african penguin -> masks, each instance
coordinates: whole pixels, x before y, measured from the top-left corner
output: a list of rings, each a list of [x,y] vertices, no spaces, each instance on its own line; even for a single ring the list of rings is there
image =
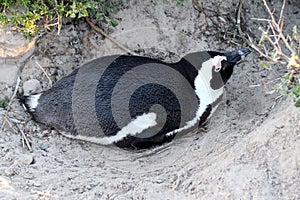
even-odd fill
[[[138,149],[147,148],[165,143],[172,140],[177,134],[195,130],[209,119],[222,99],[224,85],[232,75],[234,65],[250,53],[248,49],[242,48],[231,52],[223,53],[211,51],[205,51],[188,54],[177,63],[167,63],[151,58],[137,56],[117,55],[98,58],[87,63],[55,83],[52,88],[44,92],[23,97],[23,103],[32,115],[35,121],[55,128],[67,137],[105,145],[113,144],[121,148]]]

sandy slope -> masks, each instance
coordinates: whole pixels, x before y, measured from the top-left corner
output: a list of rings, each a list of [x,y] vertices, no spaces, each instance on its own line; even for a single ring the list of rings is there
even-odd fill
[[[44,199],[191,199],[299,199],[300,190],[299,155],[300,111],[295,109],[287,99],[274,100],[279,94],[266,94],[265,88],[249,86],[271,81],[278,76],[280,70],[266,71],[259,66],[257,55],[251,54],[245,63],[240,64],[236,69],[232,78],[226,87],[226,95],[221,106],[211,121],[208,131],[182,137],[163,147],[138,153],[130,152],[111,147],[105,147],[67,139],[53,130],[49,130],[30,121],[24,125],[18,124],[28,134],[34,152],[29,152],[26,147],[22,147],[21,136],[7,125],[0,136],[0,199],[27,199],[31,198]],[[176,7],[173,3],[130,1],[129,5],[117,15],[122,20],[117,28],[110,30],[110,34],[119,40],[124,45],[142,55],[147,55],[169,61],[175,61],[189,52],[208,49],[217,50],[230,50],[237,47],[218,40],[209,32],[204,33],[199,27],[204,24],[203,16],[193,9],[190,2],[186,2],[184,7]],[[118,48],[98,35],[95,35],[83,21],[75,24],[71,23],[63,27],[61,35],[57,36],[53,33],[46,34],[38,41],[35,54],[25,65],[21,75],[22,81],[35,78],[41,81],[43,89],[49,88],[49,82],[36,63],[46,68],[47,72],[54,81],[69,73],[92,58],[123,52]],[[9,116],[12,122],[23,122],[30,118],[15,101]],[[221,13],[234,13],[238,1],[228,1],[217,5]],[[263,10],[260,3],[248,4],[245,14],[248,19],[257,15],[257,10]],[[288,4],[290,24],[298,22],[298,15],[294,14],[297,9],[294,4]],[[4,95],[11,95],[11,87],[7,87],[2,84],[1,89]],[[0,110],[1,117],[5,110]]]

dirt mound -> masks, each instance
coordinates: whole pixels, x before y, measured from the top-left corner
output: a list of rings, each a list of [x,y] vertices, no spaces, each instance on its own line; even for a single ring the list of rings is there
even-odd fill
[[[226,94],[221,105],[210,122],[207,132],[191,133],[164,146],[141,152],[130,152],[111,147],[105,147],[83,142],[71,140],[62,136],[55,131],[35,124],[23,110],[17,101],[13,102],[11,111],[7,114],[9,119],[0,138],[0,154],[2,158],[0,168],[0,197],[4,199],[26,199],[30,198],[45,199],[130,199],[295,199],[299,199],[299,153],[300,113],[277,93],[267,93],[261,82],[269,83],[268,88],[272,89],[274,84],[272,81],[280,76],[281,69],[265,70],[260,67],[258,56],[254,52],[245,62],[237,66],[233,75],[226,87]],[[125,46],[139,54],[159,58],[168,62],[175,61],[189,52],[209,49],[225,51],[238,47],[224,41],[220,41],[213,31],[205,30],[204,16],[194,9],[190,1],[185,1],[183,7],[161,1],[137,1],[129,1],[129,5],[116,16],[121,19],[120,25],[113,30],[106,30]],[[21,73],[22,82],[33,78],[40,81],[44,90],[49,88],[51,84],[89,60],[102,56],[123,53],[118,47],[93,32],[84,21],[64,25],[59,36],[54,33],[48,33],[38,40],[34,56],[25,65]],[[239,2],[208,1],[202,4],[214,9],[217,5],[220,14],[229,17],[234,16]],[[246,3],[245,8],[245,20],[257,15],[257,8],[263,13],[262,3]],[[293,3],[287,5],[287,9],[294,12],[286,12],[290,25],[299,21],[298,10]],[[2,84],[0,88],[3,92],[1,96],[11,96],[13,88]],[[32,152],[27,151],[25,138],[20,134],[20,130],[24,130],[32,148]],[[0,110],[1,120],[5,114],[5,110]],[[41,70],[40,65],[44,68],[48,76]],[[253,30],[257,28],[252,22]]]

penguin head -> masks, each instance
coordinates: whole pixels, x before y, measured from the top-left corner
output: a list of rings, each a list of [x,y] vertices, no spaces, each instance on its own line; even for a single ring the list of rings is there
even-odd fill
[[[234,66],[240,61],[244,59],[247,55],[251,53],[252,52],[248,49],[246,48],[243,48],[229,52],[222,53],[216,52],[209,52],[210,56],[213,58],[219,57],[224,59],[222,59],[220,60],[221,64],[220,66],[215,66],[217,67],[219,68],[215,70],[219,72],[222,78],[224,85],[228,81],[232,74]]]
[[[179,62],[187,61],[198,71],[205,70],[201,73],[205,74],[206,79],[211,79],[211,87],[215,89],[220,87],[227,83],[232,74],[234,66],[235,65],[249,54],[252,52],[246,48],[242,48],[229,52],[225,52],[225,53],[213,51],[208,51],[196,52],[188,54]],[[196,76],[191,75],[190,80],[195,81]],[[187,71],[187,74],[195,74],[195,72],[191,73]],[[212,71],[212,78],[210,75]],[[206,66],[204,70],[203,66]]]

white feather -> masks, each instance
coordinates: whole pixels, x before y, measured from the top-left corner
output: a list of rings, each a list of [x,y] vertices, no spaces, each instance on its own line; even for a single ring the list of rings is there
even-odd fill
[[[148,113],[137,117],[137,118],[133,120],[119,131],[118,131],[116,135],[112,136],[106,136],[101,138],[93,137],[89,137],[82,135],[75,135],[77,136],[69,135],[62,133],[62,134],[68,137],[73,139],[77,139],[95,143],[103,145],[109,145],[122,140],[128,136],[136,136],[140,133],[141,133],[145,130],[154,126],[157,125],[156,118],[157,117],[155,113]]]
[[[35,110],[38,105],[38,101],[41,95],[41,93],[39,94],[30,95],[29,98],[28,96],[25,103],[30,111],[35,111]]]

